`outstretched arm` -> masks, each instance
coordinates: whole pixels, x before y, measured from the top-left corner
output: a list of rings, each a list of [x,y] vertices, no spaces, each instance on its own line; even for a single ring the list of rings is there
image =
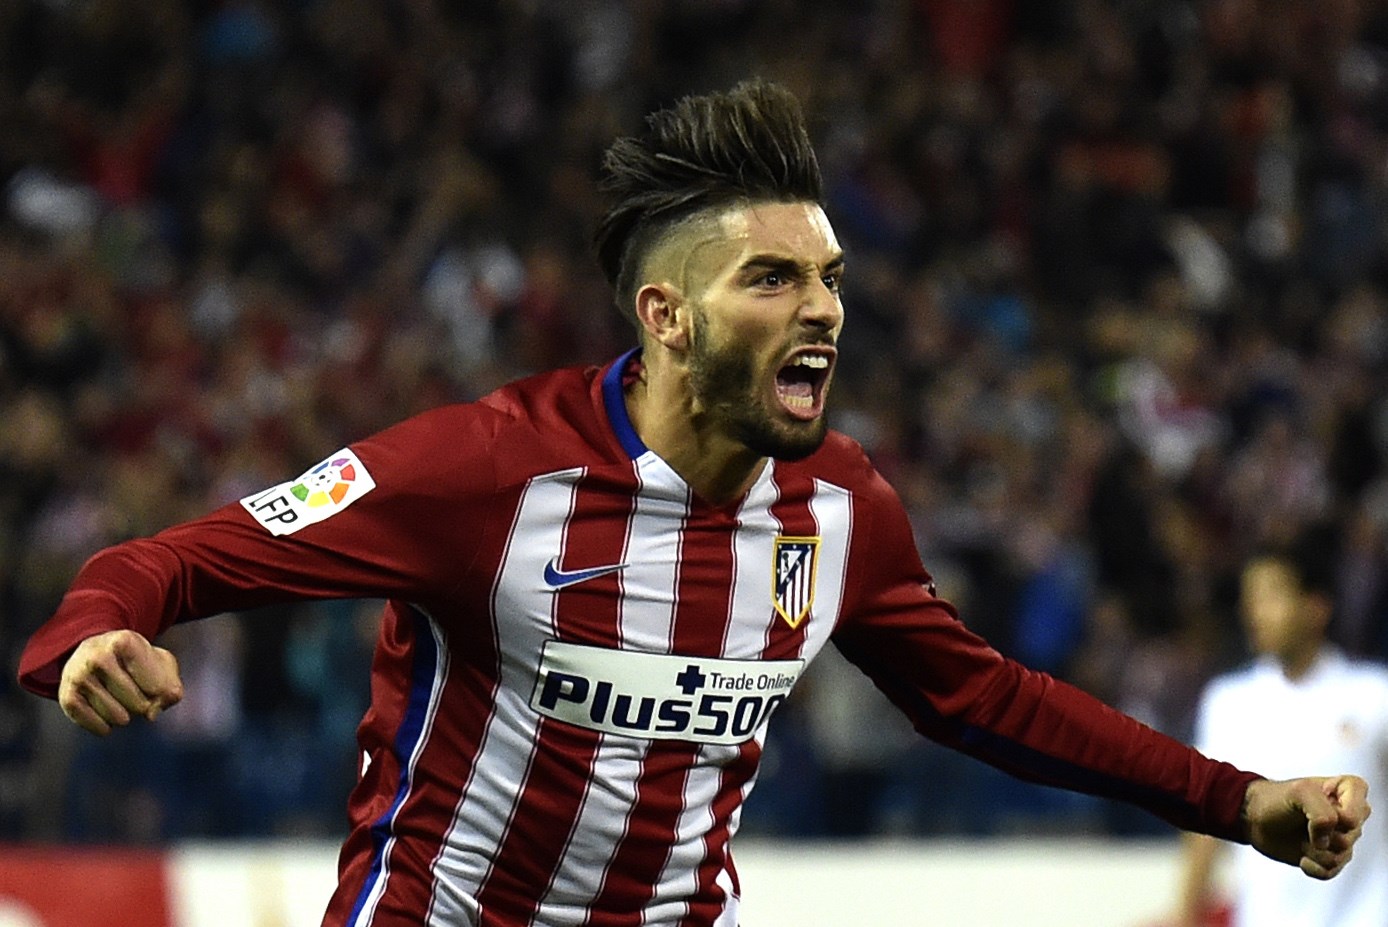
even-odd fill
[[[1354,846],[1371,811],[1367,798],[1368,784],[1358,776],[1342,775],[1331,777],[1298,779],[1282,781],[1259,780],[1250,784],[1245,795],[1243,815],[1250,844],[1268,857],[1300,868],[1311,877],[1324,880],[1336,876],[1350,860]]]
[[[1368,812],[1365,781],[1353,776],[1266,782],[1259,775],[1207,757],[1065,683],[1006,659],[959,621],[951,605],[935,597],[933,584],[915,553],[910,524],[893,492],[879,480],[880,493],[864,490],[860,523],[868,527],[855,535],[848,613],[835,630],[834,643],[907,714],[921,733],[1027,780],[1135,803],[1183,829],[1253,845],[1267,856],[1296,865],[1315,878],[1328,878],[1345,866]]]
[[[70,661],[87,639],[118,630],[132,631],[148,643],[179,621],[282,602],[331,598],[399,598],[418,603],[455,587],[468,564],[455,541],[485,528],[494,477],[490,452],[495,415],[473,406],[453,406],[425,413],[342,450],[301,476],[197,519],[102,550],[85,563],[54,616],[33,635],[21,656],[19,679],[24,688],[48,698],[57,697],[70,669],[76,674],[63,708],[80,724],[84,717],[96,729],[120,722],[121,711],[145,714],[138,697],[110,652],[91,666]],[[351,469],[352,489],[315,508],[306,485],[324,472],[344,475]],[[109,702],[95,681],[114,685]],[[94,643],[82,653],[85,659],[100,651]],[[74,697],[86,700],[88,712]]]

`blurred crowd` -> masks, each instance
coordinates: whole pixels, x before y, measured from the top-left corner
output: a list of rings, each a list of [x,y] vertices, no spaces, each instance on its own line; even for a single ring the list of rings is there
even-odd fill
[[[13,682],[19,652],[89,554],[288,479],[340,446],[427,407],[476,398],[510,378],[560,364],[605,362],[633,343],[590,254],[602,149],[654,107],[757,74],[787,83],[807,105],[830,194],[828,211],[848,252],[847,325],[831,420],[861,442],[906,500],[925,562],[968,623],[1009,654],[1078,684],[1180,738],[1204,680],[1245,657],[1234,600],[1239,561],[1258,545],[1317,530],[1339,564],[1334,639],[1356,655],[1388,656],[1388,42],[1388,4],[1378,0],[881,0],[851,4],[781,0],[143,0],[0,0],[0,655],[0,839],[156,842],[183,837],[341,833],[379,603],[339,602],[277,607],[174,629],[188,697],[157,724],[90,739]],[[761,834],[1002,833],[1034,828],[1143,834],[1152,824],[1104,803],[1022,786],[914,737],[851,667],[825,659],[778,717],[744,827]]]

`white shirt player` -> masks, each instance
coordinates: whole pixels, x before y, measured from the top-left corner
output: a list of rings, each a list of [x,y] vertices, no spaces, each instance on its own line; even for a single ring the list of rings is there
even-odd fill
[[[1368,780],[1370,797],[1388,795],[1388,668],[1350,660],[1334,648],[1326,647],[1303,677],[1290,681],[1273,657],[1262,658],[1244,669],[1215,679],[1203,696],[1197,721],[1196,748],[1274,778],[1291,776],[1309,767],[1348,770]],[[1388,924],[1388,815],[1372,816],[1355,848],[1355,863],[1334,880],[1323,882],[1306,879],[1299,870],[1268,860],[1247,845],[1234,848],[1235,927],[1383,927]]]

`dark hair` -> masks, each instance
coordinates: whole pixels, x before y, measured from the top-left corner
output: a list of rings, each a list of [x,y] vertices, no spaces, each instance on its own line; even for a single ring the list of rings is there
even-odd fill
[[[1248,561],[1269,560],[1277,562],[1292,572],[1303,592],[1323,595],[1333,598],[1336,586],[1339,537],[1334,525],[1327,523],[1315,523],[1301,529],[1292,538],[1279,542],[1265,543],[1253,551]]]
[[[683,98],[673,106],[647,115],[644,133],[617,139],[604,154],[600,187],[613,204],[599,221],[594,238],[598,259],[624,313],[632,314],[638,271],[653,246],[676,224],[700,213],[742,201],[822,202],[821,174],[798,101],[787,89],[773,83],[755,80],[740,83],[730,91]]]

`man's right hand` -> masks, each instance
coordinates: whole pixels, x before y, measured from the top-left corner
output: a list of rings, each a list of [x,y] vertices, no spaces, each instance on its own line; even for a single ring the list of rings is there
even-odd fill
[[[102,736],[108,734],[113,726],[126,726],[134,715],[153,721],[162,710],[181,701],[183,689],[176,658],[170,651],[153,645],[143,635],[131,630],[115,630],[92,636],[79,645],[64,664],[57,699],[65,714],[80,727]]]

